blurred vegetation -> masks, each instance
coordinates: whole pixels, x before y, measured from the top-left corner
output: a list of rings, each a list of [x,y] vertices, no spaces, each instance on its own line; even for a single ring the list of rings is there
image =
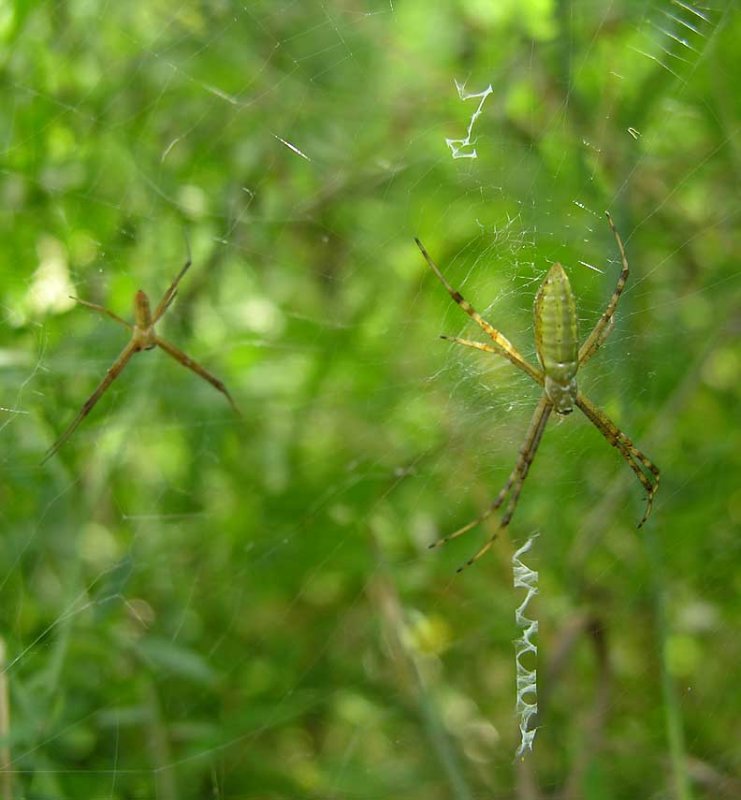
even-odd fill
[[[733,3],[524,1],[220,2],[35,3],[16,0],[0,7],[2,311],[0,330],[0,630],[11,715],[0,748],[10,760],[0,791],[13,798],[471,798],[476,797],[717,798],[741,796],[740,694],[741,502],[739,235],[741,14]],[[581,415],[549,425],[507,537],[471,570],[454,575],[496,522],[431,553],[426,545],[471,519],[496,494],[510,470],[540,391],[506,362],[439,342],[438,333],[478,335],[430,273],[412,241],[418,234],[454,284],[531,358],[531,298],[551,262],[566,264],[577,296],[584,337],[612,292],[620,263],[602,212],[609,207],[625,240],[632,271],[614,334],[584,373],[581,386],[662,468],[662,483],[650,524],[636,533],[644,496],[631,471]],[[245,416],[236,420],[222,396],[157,350],[137,356],[54,460],[38,465],[127,341],[125,330],[67,299],[74,294],[130,318],[133,294],[141,286],[157,302],[191,248],[194,261],[161,332],[225,381]],[[535,529],[542,533],[525,561],[538,572],[540,727],[532,755],[514,765],[514,612],[524,594],[512,588],[511,553]],[[478,101],[459,99],[455,79],[473,93],[493,87],[472,130],[478,157],[453,160],[444,139],[463,138]]]

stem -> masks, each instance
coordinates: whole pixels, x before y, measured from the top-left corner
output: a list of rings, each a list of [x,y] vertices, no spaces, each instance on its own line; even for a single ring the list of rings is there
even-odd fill
[[[0,797],[4,800],[12,800],[13,794],[10,743],[10,706],[6,664],[5,641],[0,637]]]
[[[692,800],[692,792],[687,769],[687,760],[681,710],[675,685],[668,668],[667,657],[667,630],[665,584],[662,566],[663,562],[659,539],[650,527],[646,533],[646,547],[651,562],[652,586],[655,611],[656,631],[660,664],[663,705],[665,712],[665,724],[676,800]]]

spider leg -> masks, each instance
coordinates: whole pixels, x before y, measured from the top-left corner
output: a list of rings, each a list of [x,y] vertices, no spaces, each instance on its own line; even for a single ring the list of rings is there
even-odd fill
[[[128,322],[117,315],[108,309],[100,305],[89,302],[73,296],[69,297],[82,305],[98,312],[106,315],[112,319],[130,330],[133,330],[133,326]]]
[[[645,511],[637,527],[640,528],[646,521],[651,513],[654,496],[659,487],[660,471],[647,456],[641,452],[625,434],[598,408],[593,404],[582,394],[578,393],[575,403],[602,434],[608,442],[618,450],[635,474],[647,493],[647,503]]]
[[[475,555],[456,571],[459,572],[471,565],[489,550],[500,533],[507,528],[515,512],[524,483],[536,453],[553,406],[544,394],[535,410],[528,429],[525,440],[521,448],[515,465],[505,485],[491,504],[474,520],[451,534],[431,544],[429,548],[436,548],[466,533],[484,521],[501,506],[508,494],[511,495],[504,514],[496,530]]]
[[[438,267],[434,262],[418,238],[415,238],[415,242],[431,269],[446,289],[451,297],[463,310],[469,317],[475,321],[494,343],[497,352],[519,368],[531,376],[536,381],[542,385],[542,377],[538,371],[528,363],[509,340],[482,317],[460,293],[452,287]]]
[[[618,278],[617,284],[605,310],[589,335],[580,348],[579,353],[579,365],[583,366],[594,354],[604,342],[612,330],[613,326],[613,316],[623,291],[629,275],[629,267],[622,240],[616,229],[609,212],[605,212],[610,227],[616,240],[622,263],[622,269]]]
[[[238,416],[242,416],[223,382],[218,379],[199,364],[169,342],[159,337],[155,337],[155,343],[173,358],[181,364],[194,372],[209,383],[226,397],[232,408]]]
[[[440,338],[444,340],[459,344],[471,348],[501,356],[503,355],[500,349],[474,340],[470,340],[441,334]],[[533,376],[541,386],[544,381],[542,374],[533,375]]]
[[[51,458],[70,437],[101,397],[110,385],[123,370],[130,359],[139,349],[138,344],[132,339],[109,369],[102,381],[84,404],[76,417],[64,432],[49,449],[41,462],[42,465]]]
[[[184,265],[171,284],[163,296],[155,310],[152,319],[152,324],[157,323],[167,310],[175,298],[179,283],[192,264],[190,253]]]

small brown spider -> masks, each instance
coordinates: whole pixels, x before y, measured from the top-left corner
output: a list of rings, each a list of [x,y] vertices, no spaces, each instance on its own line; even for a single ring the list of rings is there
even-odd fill
[[[157,335],[155,325],[163,316],[175,298],[179,282],[192,264],[189,257],[184,266],[168,288],[152,315],[149,298],[144,291],[138,290],[134,298],[134,325],[129,323],[105,307],[73,297],[78,303],[106,315],[133,332],[130,341],[109,369],[101,382],[82,407],[78,414],[64,432],[50,448],[41,463],[51,458],[70,437],[112,383],[123,370],[133,355],[144,350],[149,350],[159,347],[177,361],[207,381],[226,397],[235,412],[239,415],[239,411],[224,384],[204,368],[172,344]]]

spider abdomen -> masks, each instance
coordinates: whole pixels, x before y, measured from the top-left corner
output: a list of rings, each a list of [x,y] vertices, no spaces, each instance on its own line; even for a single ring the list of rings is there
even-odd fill
[[[534,325],[536,352],[545,375],[545,392],[558,413],[564,414],[572,412],[576,394],[576,374],[578,366],[577,320],[574,298],[567,275],[559,263],[552,266],[537,293],[534,303]]]
[[[139,350],[152,350],[156,345],[156,337],[149,298],[144,291],[138,290],[135,296],[134,304],[135,328]]]

